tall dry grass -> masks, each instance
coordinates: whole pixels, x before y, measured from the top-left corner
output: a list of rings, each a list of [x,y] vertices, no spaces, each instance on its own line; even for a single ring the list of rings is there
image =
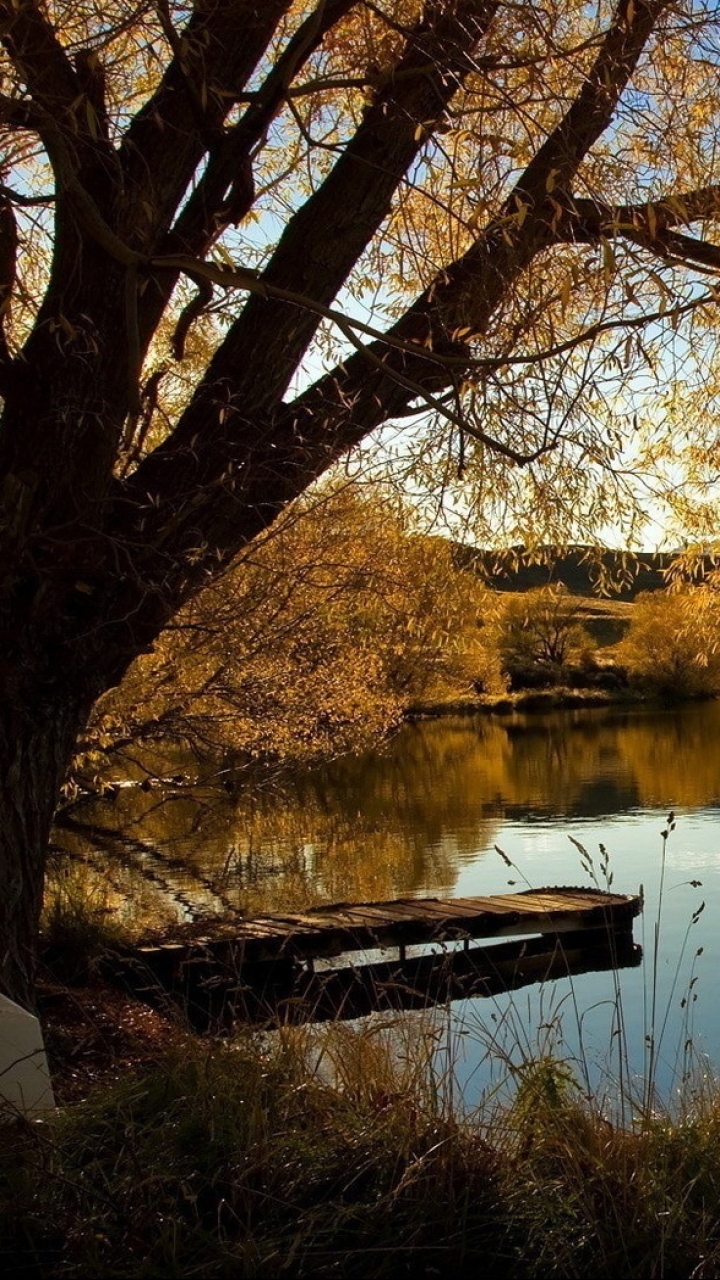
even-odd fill
[[[704,1280],[720,1275],[720,1088],[684,1068],[682,1090],[671,1113],[658,1099],[657,1064],[667,1017],[658,993],[657,972],[662,950],[662,894],[646,959],[647,1023],[645,1079],[634,1078],[627,1055],[612,1097],[591,1092],[588,1063],[558,1056],[553,1011],[544,1030],[515,1034],[512,1058],[504,1047],[516,1024],[506,1018],[501,1032],[488,1016],[484,1053],[495,1054],[514,1088],[487,1094],[480,1110],[470,1111],[457,1091],[455,1020],[450,1008],[411,1018],[370,1019],[363,1023],[284,1029],[272,1035],[241,1033],[233,1040],[208,1043],[190,1035],[153,1070],[119,1081],[41,1123],[7,1128],[0,1143],[0,1262],[17,1274],[38,1277],[308,1277],[482,1276],[526,1280],[588,1276],[611,1280],[688,1277]],[[613,873],[604,849],[597,861],[578,845],[589,878],[608,886]],[[623,1063],[623,1009],[619,982],[615,1010],[619,1063]],[[664,856],[673,816],[663,835]]]

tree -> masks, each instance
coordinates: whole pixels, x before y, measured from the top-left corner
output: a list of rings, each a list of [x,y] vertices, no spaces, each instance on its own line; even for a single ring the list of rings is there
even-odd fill
[[[501,667],[515,685],[525,679],[546,679],[549,684],[561,677],[563,667],[592,643],[580,623],[578,606],[562,584],[541,587],[516,595],[507,595],[500,605],[498,615],[492,629]]]
[[[119,687],[100,700],[81,748],[94,771],[103,755],[171,739],[183,741],[197,755],[217,759],[221,752],[238,759],[314,760],[368,746],[398,721],[404,707],[439,680],[468,684],[478,662],[477,619],[489,595],[474,574],[455,568],[449,541],[410,534],[402,508],[375,487],[349,482],[322,487],[308,500],[297,500],[278,518],[269,537],[255,542],[249,552],[186,605],[149,654],[138,658]]]
[[[426,0],[268,0],[0,0],[4,161],[0,196],[0,391],[0,646],[3,692],[0,722],[0,982],[17,999],[32,1000],[34,946],[50,822],[67,764],[92,705],[155,641],[174,614],[315,479],[383,424],[425,411],[443,428],[421,452],[429,476],[440,465],[485,476],[494,499],[541,506],[552,492],[559,521],[604,520],[611,492],[622,493],[620,400],[609,397],[605,376],[617,361],[626,382],[683,323],[694,324],[707,348],[716,294],[702,283],[718,265],[720,250],[701,237],[719,216],[713,138],[717,108],[715,21],[690,0],[622,0],[590,6],[578,0]],[[656,460],[653,434],[633,455],[638,466]]]
[[[677,698],[709,696],[720,692],[720,652],[718,648],[718,630],[720,626],[720,598],[715,590],[708,586],[697,586],[681,590],[646,593],[639,595],[633,609],[630,627],[619,653],[620,660],[626,664],[632,676],[650,688],[664,695]]]

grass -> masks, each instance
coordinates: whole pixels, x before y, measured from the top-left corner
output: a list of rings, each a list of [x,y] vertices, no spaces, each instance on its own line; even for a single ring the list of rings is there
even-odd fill
[[[333,1027],[323,1038],[318,1070],[318,1040],[304,1032],[209,1046],[188,1041],[151,1070],[102,1091],[45,1123],[18,1130],[0,1151],[0,1258],[20,1274],[42,1277],[311,1276],[383,1277],[407,1274],[516,1277],[706,1277],[720,1275],[720,1099],[709,1097],[679,1121],[645,1115],[627,1128],[614,1124],[587,1102],[567,1067],[548,1057],[525,1065],[513,1105],[479,1117],[457,1116],[439,1084],[431,1045],[418,1036],[410,1050],[398,1054],[392,1033]]]
[[[591,1093],[581,1065],[558,1059],[550,1030],[532,1040],[513,1036],[513,1090],[499,1090],[471,1114],[455,1092],[452,1012],[441,1009],[416,1017],[290,1029],[270,1035],[243,1033],[231,1041],[204,1041],[176,1027],[163,1036],[158,1014],[135,1061],[118,1051],[113,1068],[84,1075],[82,1097],[72,1085],[78,1063],[55,1041],[56,1069],[72,1083],[59,1089],[66,1105],[42,1123],[17,1124],[0,1135],[0,1258],[7,1272],[43,1280],[92,1277],[308,1277],[483,1276],[523,1280],[584,1275],[615,1280],[720,1277],[720,1092],[710,1080],[685,1076],[682,1095],[672,1115],[659,1106],[653,1076],[665,1026],[655,983],[661,945],[662,893],[646,973],[650,1022],[646,1079],[627,1086],[621,1108]],[[613,876],[605,849],[596,865],[584,846],[577,845],[588,878],[607,887]],[[131,1003],[114,1009],[117,1022],[133,1017]],[[672,828],[672,814],[662,837],[663,859]],[[104,996],[95,989],[93,1024]],[[87,1003],[87,989],[78,987],[73,999]],[[88,1040],[88,1031],[78,1025],[75,1040]]]
[[[485,1247],[495,1169],[495,1155],[482,1142],[472,1141],[450,1117],[388,1073],[387,1056],[379,1052],[377,1072],[364,1069],[341,1088],[310,1071],[298,1037],[281,1037],[272,1050],[260,1051],[257,1045],[186,1049],[150,1074],[109,1091],[24,1137],[20,1179],[15,1158],[2,1181],[7,1221],[15,1227],[5,1245],[39,1268],[39,1274],[105,1276],[337,1274],[390,1276],[420,1249],[460,1259],[470,1249]]]
[[[127,933],[118,919],[108,885],[97,878],[91,878],[84,863],[68,861],[48,876],[41,927],[41,955],[59,977],[69,982],[86,981],[106,955],[127,941]]]

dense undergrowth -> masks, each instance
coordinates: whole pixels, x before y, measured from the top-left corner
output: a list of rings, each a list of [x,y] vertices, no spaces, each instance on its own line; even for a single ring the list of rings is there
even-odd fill
[[[567,1068],[547,1058],[525,1064],[513,1102],[480,1117],[459,1114],[439,1081],[428,1046],[399,1054],[392,1037],[335,1026],[319,1044],[304,1031],[210,1046],[187,1040],[152,1069],[100,1090],[42,1123],[6,1129],[0,1155],[0,1258],[19,1275],[43,1277],[216,1277],[307,1276],[380,1277],[407,1274],[506,1277],[708,1277],[720,1275],[720,1100],[708,1095],[676,1120],[646,1114],[621,1127],[582,1097]]]

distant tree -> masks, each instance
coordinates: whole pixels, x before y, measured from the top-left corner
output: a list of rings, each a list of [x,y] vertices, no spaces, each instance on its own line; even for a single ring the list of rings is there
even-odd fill
[[[710,587],[700,586],[678,591],[645,593],[639,596],[633,608],[629,631],[619,650],[619,659],[626,665],[631,676],[648,687],[669,697],[694,697],[712,695],[720,692],[720,595]]]
[[[527,681],[560,678],[564,666],[581,656],[592,642],[580,623],[577,602],[561,584],[536,588],[526,592],[503,596],[492,631],[500,665],[515,685]]]

